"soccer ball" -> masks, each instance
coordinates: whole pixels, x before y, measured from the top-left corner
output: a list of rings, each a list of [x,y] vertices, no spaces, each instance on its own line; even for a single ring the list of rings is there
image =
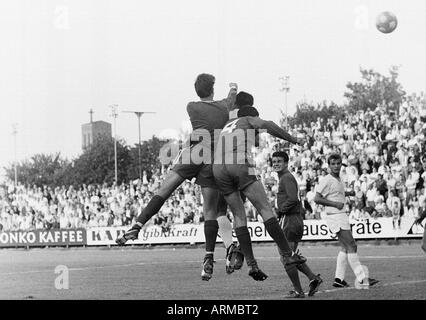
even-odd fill
[[[396,28],[398,23],[396,17],[393,13],[386,11],[379,14],[376,19],[376,26],[379,31],[383,33],[389,33],[393,32]]]

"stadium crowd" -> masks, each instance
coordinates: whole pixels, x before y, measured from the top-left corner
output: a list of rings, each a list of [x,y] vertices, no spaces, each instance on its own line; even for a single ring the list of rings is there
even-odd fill
[[[320,119],[310,124],[295,126],[288,131],[295,135],[304,131],[310,139],[304,147],[290,146],[268,135],[262,135],[260,145],[254,152],[259,175],[274,206],[277,189],[277,177],[271,166],[271,154],[277,150],[287,150],[290,157],[289,168],[298,181],[301,197],[306,212],[305,219],[321,219],[322,207],[314,204],[315,186],[327,173],[327,156],[334,151],[343,155],[342,178],[348,191],[354,190],[356,194],[347,201],[347,210],[352,220],[392,216],[395,228],[399,227],[402,217],[416,217],[426,210],[426,97],[423,93],[419,96],[411,95],[396,112],[389,112],[387,106],[381,104],[373,111],[359,111],[342,119]],[[145,171],[142,179],[113,187],[105,185],[83,185],[78,188],[68,187],[29,186],[9,184],[0,188],[0,231],[63,228],[76,228],[133,225],[136,217],[146,205],[161,181],[167,168],[159,169],[148,179]],[[198,186],[192,181],[186,181],[166,202],[159,214],[149,222],[167,229],[171,224],[202,223],[202,200]],[[261,221],[260,217],[250,203],[246,202],[247,218],[251,221]]]

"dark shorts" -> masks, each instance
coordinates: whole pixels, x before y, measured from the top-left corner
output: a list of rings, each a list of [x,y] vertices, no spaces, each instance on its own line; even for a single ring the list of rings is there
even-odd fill
[[[201,187],[207,187],[211,188],[218,189],[218,187],[214,178],[212,166],[211,164],[204,164],[203,166],[196,177],[195,183],[199,185]]]
[[[182,177],[182,178],[190,180],[196,178],[195,183],[203,187],[218,188],[215,181],[212,170],[212,164],[197,163],[193,163],[187,153],[192,151],[189,149],[184,149],[178,156],[175,160],[172,169],[174,171]],[[183,162],[187,161],[188,163]]]
[[[220,190],[224,195],[228,195],[236,191],[241,191],[254,182],[258,180],[257,176],[254,173],[254,167],[252,167],[247,164],[213,164],[213,172],[216,183]]]
[[[289,242],[300,242],[303,236],[303,232],[304,228],[303,219],[301,215],[296,213],[297,214],[283,215],[280,220],[280,224],[286,237]]]

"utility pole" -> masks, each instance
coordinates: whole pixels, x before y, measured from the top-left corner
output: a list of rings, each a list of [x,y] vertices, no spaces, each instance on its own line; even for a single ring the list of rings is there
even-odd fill
[[[286,128],[288,131],[288,110],[287,97],[287,93],[288,93],[290,89],[289,84],[289,76],[287,75],[284,76],[279,78],[279,79],[281,82],[281,87],[280,91],[284,91],[285,95],[285,118],[286,116],[285,123]]]
[[[114,151],[115,169],[115,185],[117,188],[118,184],[117,163],[117,147],[116,128],[116,119],[118,115],[117,111],[118,105],[116,104],[112,104],[114,105],[110,105],[110,106],[112,110],[111,116],[114,118]]]
[[[142,115],[148,113],[155,114],[155,112],[143,111],[132,111],[126,110],[128,111],[123,111],[121,112],[128,113],[133,113],[137,116],[138,120],[138,138],[139,136],[138,143],[138,156],[139,178],[141,182],[142,180],[142,172],[141,153],[141,123],[140,123]]]
[[[14,181],[15,189],[17,186],[17,123],[13,123],[15,124],[12,124],[12,134],[14,137]]]

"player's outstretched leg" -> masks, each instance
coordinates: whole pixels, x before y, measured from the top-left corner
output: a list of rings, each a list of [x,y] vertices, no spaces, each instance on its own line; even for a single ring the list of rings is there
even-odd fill
[[[203,212],[205,221],[204,224],[205,244],[205,248],[206,252],[203,263],[201,274],[201,279],[208,282],[212,277],[213,271],[214,253],[217,236],[219,227],[217,219],[217,203],[219,194],[217,190],[213,188],[207,187],[202,187],[201,190],[203,198]]]
[[[149,202],[148,204],[137,218],[137,222],[128,230],[120,237],[116,238],[116,243],[121,246],[125,245],[128,240],[136,240],[141,229],[146,222],[154,215],[158,212],[166,200],[162,196],[155,195]]]
[[[251,239],[250,234],[246,226],[236,227],[235,231],[236,235],[241,246],[241,249],[246,259],[247,264],[249,268],[249,274],[254,280],[258,281],[262,281],[266,279],[267,275],[260,270],[258,266],[257,262],[254,257]]]
[[[120,237],[116,238],[116,243],[121,246],[125,245],[128,240],[136,240],[141,229],[146,222],[150,220],[151,217],[158,213],[165,201],[173,192],[185,179],[175,172],[171,170],[166,177],[160,188],[155,196],[151,199],[147,205],[141,213],[137,218],[137,222],[128,230]]]

